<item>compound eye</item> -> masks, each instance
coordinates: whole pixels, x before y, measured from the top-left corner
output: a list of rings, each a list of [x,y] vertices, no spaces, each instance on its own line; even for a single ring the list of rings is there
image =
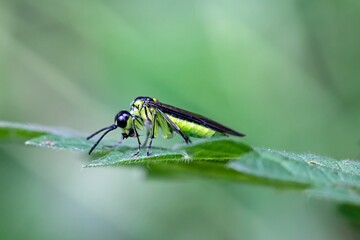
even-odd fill
[[[116,125],[121,128],[125,128],[127,124],[128,120],[130,116],[131,115],[127,112],[123,111],[118,114],[117,113],[116,120]]]

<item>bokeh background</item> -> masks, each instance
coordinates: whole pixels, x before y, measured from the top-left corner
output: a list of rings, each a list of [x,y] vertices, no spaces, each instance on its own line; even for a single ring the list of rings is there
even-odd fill
[[[128,109],[130,103],[136,96],[145,95],[156,97],[164,102],[200,113],[247,134],[245,141],[251,145],[298,152],[309,152],[344,159],[358,159],[360,151],[360,27],[360,3],[356,1],[245,0],[237,1],[135,1],[107,0],[73,1],[1,0],[0,5],[0,120],[70,128],[88,134],[112,123],[115,113],[122,109]],[[310,199],[297,192],[239,183],[220,182],[214,179],[189,179],[185,180],[147,179],[142,169],[126,168],[81,169],[85,154],[36,149],[2,142],[0,148],[0,239],[312,239],[356,239],[359,235],[345,217],[338,212],[335,203]],[[181,142],[180,137],[168,142],[157,138],[154,144],[158,146]],[[117,132],[108,136],[116,139],[121,135]]]

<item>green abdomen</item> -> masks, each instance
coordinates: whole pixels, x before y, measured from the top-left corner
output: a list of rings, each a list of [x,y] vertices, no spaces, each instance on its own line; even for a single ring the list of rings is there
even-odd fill
[[[215,136],[219,136],[224,135],[211,129],[195,123],[176,118],[168,114],[167,115],[180,129],[184,134],[191,137],[202,138],[209,138]]]

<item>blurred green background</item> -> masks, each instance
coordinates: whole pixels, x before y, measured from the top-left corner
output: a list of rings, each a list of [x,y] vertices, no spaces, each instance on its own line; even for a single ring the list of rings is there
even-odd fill
[[[356,1],[280,1],[249,0],[237,1],[130,1],[111,0],[71,1],[1,0],[0,5],[0,120],[72,128],[87,135],[102,127],[111,124],[117,111],[128,108],[135,96],[144,95],[155,97],[161,101],[205,115],[247,134],[245,141],[251,145],[298,152],[310,152],[342,159],[359,159],[360,140],[360,3]],[[181,181],[164,179],[147,179],[141,169],[124,167],[80,170],[86,155],[16,146],[3,142],[0,146],[0,239],[265,239],[356,239],[360,236],[337,210],[334,203],[306,198],[301,193],[239,183],[220,182],[214,179],[190,179]],[[157,138],[153,145],[171,145],[183,141],[178,137],[168,142]],[[108,136],[116,139],[121,135],[118,131]]]

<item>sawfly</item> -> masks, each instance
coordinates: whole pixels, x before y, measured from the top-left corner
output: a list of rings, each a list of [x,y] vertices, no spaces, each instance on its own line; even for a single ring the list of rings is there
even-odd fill
[[[104,136],[119,127],[122,131],[122,140],[131,137],[137,137],[138,148],[134,156],[138,155],[142,146],[148,147],[146,153],[149,157],[153,140],[158,134],[160,128],[164,138],[167,139],[172,137],[176,133],[182,137],[186,143],[192,143],[189,137],[202,138],[209,138],[217,136],[223,136],[232,135],[240,137],[246,136],[245,134],[238,132],[208,118],[170,105],[159,102],[156,98],[146,97],[137,97],[131,104],[130,111],[123,110],[116,114],[113,124],[107,127],[101,129],[89,136],[87,140],[92,138],[101,132],[105,131],[92,147],[89,152],[90,155],[104,137]],[[138,131],[142,130],[146,130],[146,137],[143,146],[140,141]],[[147,143],[150,138],[148,146]]]

